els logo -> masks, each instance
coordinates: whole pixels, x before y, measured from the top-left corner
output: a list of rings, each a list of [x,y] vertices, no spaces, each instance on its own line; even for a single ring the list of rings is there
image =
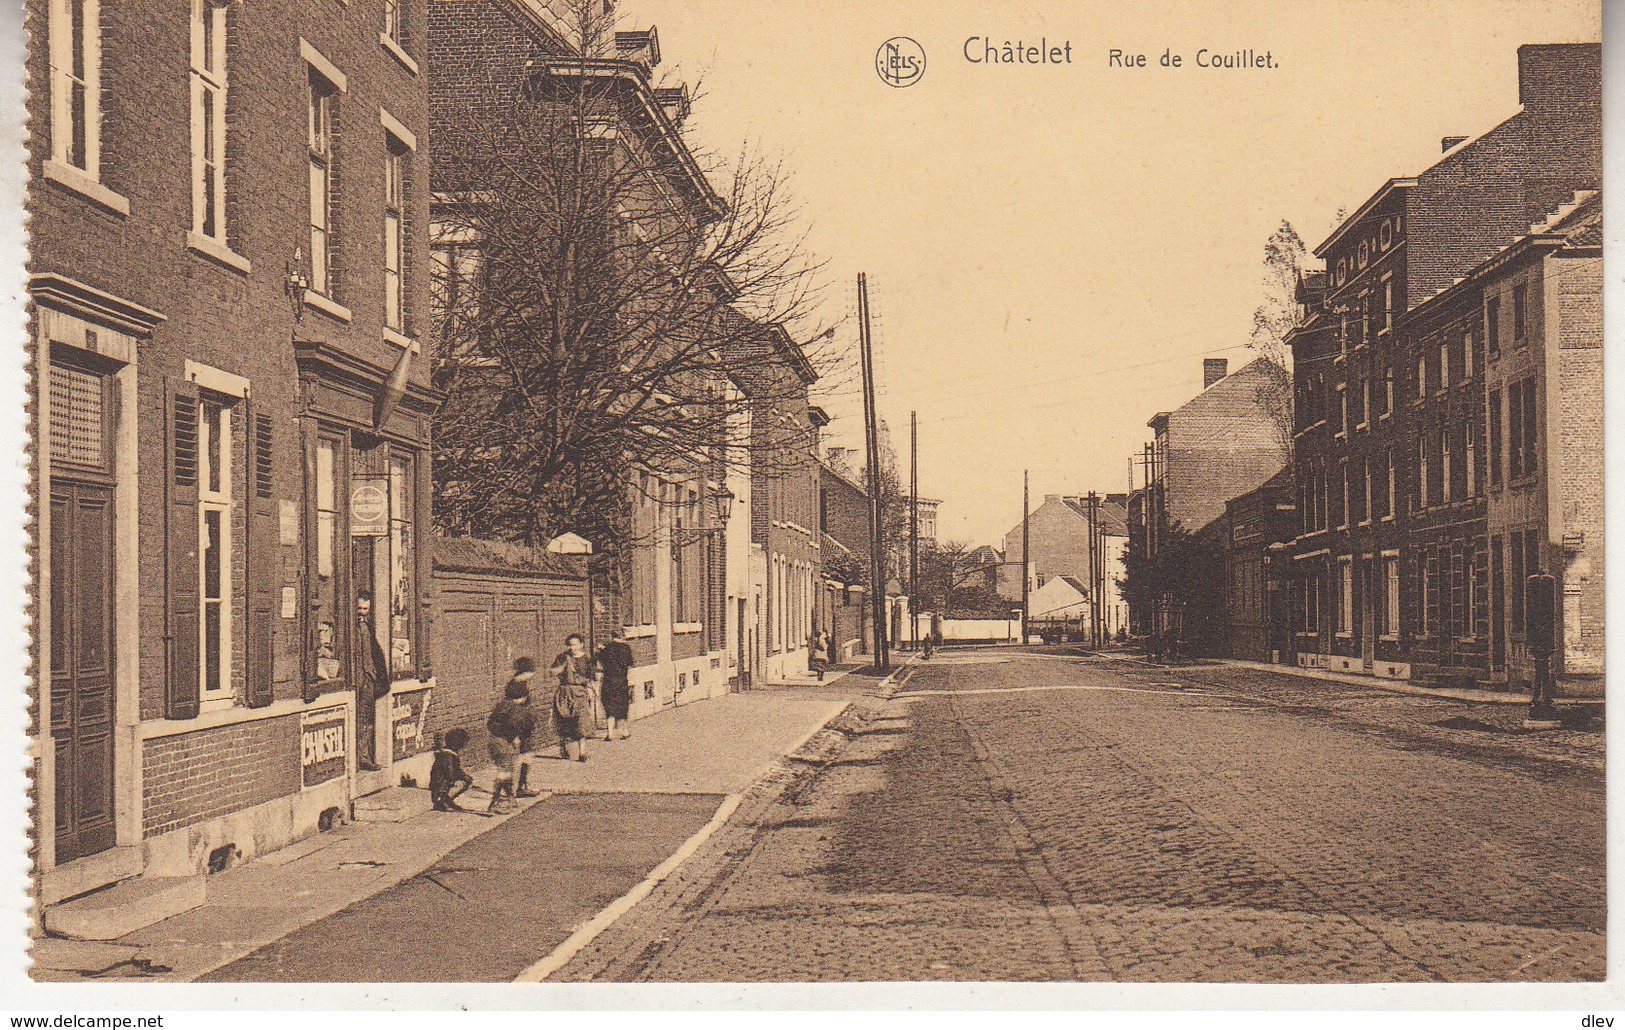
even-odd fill
[[[919,43],[908,37],[895,37],[882,44],[876,54],[875,63],[877,73],[886,84],[895,88],[902,88],[914,85],[923,75],[927,58]]]

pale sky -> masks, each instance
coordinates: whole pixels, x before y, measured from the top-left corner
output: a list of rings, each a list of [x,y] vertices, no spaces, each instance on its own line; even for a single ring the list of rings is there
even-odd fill
[[[815,248],[835,281],[825,301],[828,321],[855,312],[855,274],[868,272],[880,351],[880,405],[906,469],[908,412],[919,411],[920,494],[941,499],[940,537],[994,543],[1020,519],[1022,469],[1031,469],[1033,495],[1126,490],[1129,459],[1149,436],[1146,420],[1199,392],[1203,356],[1229,357],[1232,371],[1254,356],[1244,348],[1260,293],[1262,243],[1283,217],[1313,246],[1326,237],[1339,206],[1355,209],[1389,178],[1417,173],[1438,158],[1442,136],[1479,134],[1517,110],[1517,45],[1600,39],[1598,2],[1439,0],[1098,3],[1062,2],[747,2],[743,0],[620,0],[626,27],[658,26],[666,84],[703,74],[704,95],[692,116],[699,136],[724,152],[746,140],[786,157]],[[1072,65],[973,66],[960,52],[968,36],[1072,46]],[[915,38],[927,53],[926,73],[908,89],[887,87],[873,69],[876,48],[893,35]],[[817,398],[835,418],[826,440],[862,447],[858,393]],[[1270,52],[1276,70],[1206,70],[1193,65],[1199,50]],[[1146,69],[1108,68],[1109,49],[1148,55]],[[1165,48],[1185,58],[1178,70],[1158,66]]]

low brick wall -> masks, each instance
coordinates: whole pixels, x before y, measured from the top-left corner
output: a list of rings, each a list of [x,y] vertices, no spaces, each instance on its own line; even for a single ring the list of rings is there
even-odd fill
[[[433,606],[436,686],[427,718],[427,733],[437,737],[458,726],[471,734],[465,754],[469,766],[486,765],[486,718],[500,697],[516,657],[531,656],[542,671],[533,682],[539,719],[538,744],[554,739],[547,708],[552,696],[545,668],[563,647],[566,634],[586,629],[588,604],[584,559],[510,545],[459,539],[435,541]]]
[[[143,836],[148,838],[295,793],[300,791],[299,715],[291,714],[145,740],[143,747]]]

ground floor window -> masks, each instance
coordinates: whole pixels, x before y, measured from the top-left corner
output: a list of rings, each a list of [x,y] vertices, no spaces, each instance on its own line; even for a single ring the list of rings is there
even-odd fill
[[[1400,581],[1399,558],[1397,554],[1385,554],[1382,558],[1382,563],[1384,586],[1384,602],[1381,614],[1381,633],[1385,636],[1396,636],[1399,632],[1400,590]]]
[[[1336,580],[1337,632],[1344,634],[1353,634],[1354,599],[1353,556],[1340,556],[1335,567]]]

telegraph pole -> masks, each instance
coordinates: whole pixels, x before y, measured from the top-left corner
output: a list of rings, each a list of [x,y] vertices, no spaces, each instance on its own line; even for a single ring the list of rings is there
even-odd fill
[[[919,585],[918,543],[919,531],[918,517],[917,442],[917,413],[911,410],[910,419],[910,568],[910,633],[911,645],[915,651],[919,651],[918,623],[917,619],[918,611],[916,606],[920,596]]]
[[[1103,624],[1101,609],[1103,582],[1101,535],[1099,526],[1100,502],[1098,494],[1091,490],[1087,497],[1090,528],[1089,557],[1090,565],[1090,636],[1091,646],[1097,649],[1102,646]]]
[[[875,393],[872,339],[866,275],[859,272],[857,282],[860,323],[860,348],[862,371],[870,518],[871,590],[876,671],[883,674],[890,671],[887,617],[885,567],[881,512],[881,475]]]
[[[1022,615],[1021,619],[1022,635],[1021,644],[1025,646],[1029,638],[1028,624],[1029,618],[1030,583],[1030,544],[1029,521],[1030,516],[1029,481],[1029,472],[1024,470],[1022,536],[1023,557],[1022,562]]]

